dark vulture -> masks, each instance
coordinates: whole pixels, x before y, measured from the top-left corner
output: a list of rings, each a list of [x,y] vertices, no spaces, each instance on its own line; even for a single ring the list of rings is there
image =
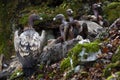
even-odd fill
[[[60,20],[62,24],[61,24],[59,28],[61,36],[63,39],[63,41],[69,40],[73,38],[73,34],[69,31],[68,32],[69,28],[69,22],[67,22],[63,14],[58,14],[53,18],[54,22],[56,20]]]
[[[73,17],[73,13],[72,9],[67,9],[66,12],[67,13],[70,25],[70,28],[72,28],[72,31],[75,39],[77,36],[77,35],[81,35],[84,39],[87,38],[88,28],[87,26],[81,26],[78,20],[74,20]],[[87,25],[87,24],[86,23],[86,25]],[[84,31],[85,31],[85,32],[84,33]]]

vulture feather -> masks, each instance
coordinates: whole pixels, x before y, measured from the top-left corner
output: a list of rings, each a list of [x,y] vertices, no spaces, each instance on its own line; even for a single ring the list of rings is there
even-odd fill
[[[20,62],[22,63],[23,67],[24,68],[28,68],[33,67],[34,64],[36,59],[35,58],[42,50],[43,46],[45,42],[45,37],[46,33],[43,29],[41,35],[41,37],[38,32],[37,33],[33,27],[34,24],[33,24],[35,20],[41,20],[42,18],[38,16],[40,15],[35,14],[31,14],[28,19],[28,27],[24,28],[20,34],[19,33],[20,30],[16,30],[14,34],[14,44],[15,50],[17,54],[17,56]]]

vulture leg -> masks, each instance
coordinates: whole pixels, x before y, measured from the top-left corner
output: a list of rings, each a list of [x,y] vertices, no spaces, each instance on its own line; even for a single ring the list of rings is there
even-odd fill
[[[64,40],[65,42],[68,38],[69,31],[69,27],[65,26],[64,29]]]
[[[42,30],[42,32],[40,38],[40,49],[39,47],[40,53],[41,53],[43,49],[43,48],[45,45],[46,43],[47,45],[47,41],[46,37],[47,33],[46,34],[45,30]]]
[[[68,35],[67,35],[69,40],[73,39],[74,38],[74,34],[73,30],[74,30],[73,26],[69,26],[68,31]]]

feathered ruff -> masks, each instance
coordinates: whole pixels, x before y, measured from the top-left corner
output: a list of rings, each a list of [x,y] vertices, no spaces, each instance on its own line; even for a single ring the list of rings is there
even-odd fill
[[[40,52],[42,48],[40,47],[44,46],[41,44],[43,44],[43,40],[42,39],[45,35],[45,31],[42,31],[42,36],[41,36],[33,29],[28,29],[30,30],[25,30],[24,32],[20,34],[20,37],[18,34],[19,31],[16,31],[14,35],[14,43],[15,51],[20,53],[21,56],[24,57],[22,56],[27,56],[31,54],[32,53],[33,54],[40,53]]]

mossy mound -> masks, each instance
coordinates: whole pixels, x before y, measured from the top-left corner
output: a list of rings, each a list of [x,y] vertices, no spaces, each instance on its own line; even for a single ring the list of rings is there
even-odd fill
[[[99,49],[99,44],[98,46],[99,42],[100,41],[95,41],[93,42],[81,44],[78,44],[68,52],[68,56],[72,56],[74,53],[74,55],[78,55],[82,50],[82,48],[85,48],[87,53],[97,52]]]
[[[113,62],[120,61],[120,47],[119,45],[118,49],[117,49],[115,54],[113,54],[112,61]]]
[[[111,22],[112,22],[118,18],[120,17],[120,2],[113,2],[109,4],[104,8],[104,11],[107,19]]]
[[[120,72],[116,72],[117,73],[113,73],[115,74],[110,76],[105,80],[120,80]]]
[[[99,42],[95,41],[94,42],[81,44],[78,44],[68,52],[68,57],[63,60],[62,61],[60,65],[62,71],[63,70],[64,70],[71,67],[74,67],[80,63],[80,54],[83,48],[87,49],[86,50],[87,55],[88,54],[96,52],[98,52],[99,48]]]
[[[61,70],[63,71],[69,67],[71,66],[69,56],[68,58],[64,58],[61,63],[60,66]]]
[[[116,61],[118,62],[108,64],[104,70],[103,71],[103,76],[107,78],[107,77],[111,75],[111,74],[114,70],[115,69],[119,67],[120,67],[120,61]]]

